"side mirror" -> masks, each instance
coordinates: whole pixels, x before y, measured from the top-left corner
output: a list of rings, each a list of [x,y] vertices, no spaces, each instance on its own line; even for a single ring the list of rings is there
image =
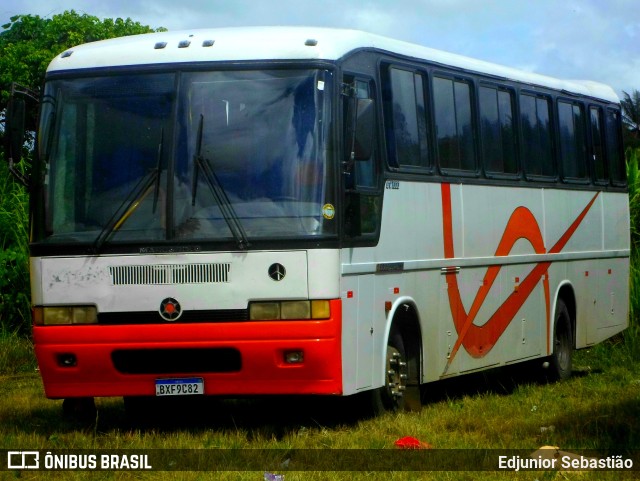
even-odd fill
[[[25,186],[29,187],[29,178],[14,166],[21,161],[25,138],[26,120],[27,120],[26,105],[27,100],[33,101],[35,106],[39,103],[37,93],[13,82],[10,96],[5,113],[5,122],[4,143],[5,159],[9,165],[9,171]]]
[[[353,160],[362,161],[370,159],[373,152],[373,146],[375,139],[375,104],[373,99],[357,99],[355,127],[353,151]]]
[[[12,96],[9,101],[6,109],[5,118],[5,137],[4,141],[5,159],[12,164],[20,162],[22,155],[22,149],[24,144],[25,130],[25,118],[26,104],[24,99]]]

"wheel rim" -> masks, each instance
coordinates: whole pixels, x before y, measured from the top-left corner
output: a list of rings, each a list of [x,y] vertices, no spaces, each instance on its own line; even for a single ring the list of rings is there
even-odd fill
[[[392,346],[387,346],[387,366],[386,387],[388,395],[394,406],[398,406],[401,402],[403,398],[408,376],[407,375],[407,364],[399,350]]]

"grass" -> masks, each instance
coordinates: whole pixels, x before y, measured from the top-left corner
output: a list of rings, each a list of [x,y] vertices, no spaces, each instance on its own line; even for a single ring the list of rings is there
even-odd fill
[[[620,338],[589,350],[576,353],[574,377],[565,383],[545,384],[529,373],[526,366],[514,367],[427,385],[424,394],[425,407],[418,413],[389,413],[374,419],[361,418],[343,399],[273,398],[230,400],[204,399],[196,403],[162,405],[157,415],[143,422],[127,418],[121,399],[97,399],[97,418],[86,424],[65,420],[61,414],[61,401],[46,400],[28,343],[4,338],[0,351],[8,352],[0,380],[0,448],[9,449],[165,450],[222,449],[258,450],[255,455],[284,456],[292,450],[331,449],[333,454],[320,462],[323,469],[344,468],[344,457],[357,448],[360,462],[402,463],[405,455],[394,447],[394,441],[405,436],[412,436],[439,449],[451,450],[488,449],[491,457],[518,448],[529,454],[544,445],[558,446],[565,450],[598,449],[601,453],[630,455],[640,447],[640,366],[629,361],[624,339]],[[424,479],[515,479],[515,473],[501,472],[448,471],[440,472],[294,471],[291,465],[285,480],[332,480],[355,479],[397,480]],[[251,480],[262,479],[263,473],[254,471],[214,472],[172,472],[130,473],[117,471],[85,472],[22,472],[21,479],[230,479]],[[518,473],[518,479],[632,479],[633,472],[587,472],[577,473],[535,472]],[[292,452],[293,465],[304,452]],[[454,452],[454,456],[463,456],[466,451]],[[218,455],[230,451],[211,451]],[[274,471],[285,469],[276,464]]]
[[[28,196],[25,188],[18,184],[9,173],[7,165],[0,155],[0,332],[19,332],[26,335],[29,331],[30,319],[30,301],[29,278],[28,249]]]
[[[13,375],[36,372],[37,366],[33,352],[33,347],[32,342],[29,338],[16,334],[11,334],[0,331],[0,374],[9,375]]]

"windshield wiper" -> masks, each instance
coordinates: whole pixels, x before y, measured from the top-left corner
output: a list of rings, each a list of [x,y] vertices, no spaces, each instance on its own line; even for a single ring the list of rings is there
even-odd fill
[[[152,191],[155,180],[160,177],[159,173],[155,168],[148,173],[139,181],[114,213],[95,240],[93,246],[92,251],[97,254],[100,252],[101,248],[112,233],[118,230],[150,193]]]
[[[157,174],[155,180],[154,196],[153,201],[152,213],[155,214],[159,196],[161,172],[161,164],[163,155],[164,135],[164,127],[162,127],[161,130],[160,142],[158,146],[156,168],[156,172]]]
[[[199,171],[202,170],[206,182],[210,189],[223,217],[229,228],[240,250],[245,250],[251,245],[238,216],[224,189],[210,164],[209,160],[201,155],[203,131],[204,115],[201,113],[198,128],[196,150],[194,157],[194,169],[192,181],[192,206],[195,206]]]
[[[159,195],[159,191],[161,172],[161,164],[163,149],[164,128],[162,128],[160,142],[158,146],[156,167],[143,176],[125,198],[118,208],[101,231],[93,243],[92,250],[95,254],[99,253],[106,240],[126,222],[133,213],[152,191],[154,191],[153,206],[153,212],[155,212]]]

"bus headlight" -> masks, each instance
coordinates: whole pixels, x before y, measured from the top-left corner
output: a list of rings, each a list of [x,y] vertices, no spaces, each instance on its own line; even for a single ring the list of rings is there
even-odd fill
[[[280,304],[277,302],[259,302],[255,303],[251,303],[249,308],[250,320],[267,320],[280,319]]]
[[[35,325],[61,325],[84,324],[97,324],[97,310],[95,306],[56,306],[54,307],[33,307],[33,320]]]
[[[310,301],[288,301],[281,303],[281,319],[285,320],[306,319],[311,319],[310,306]]]
[[[304,301],[255,302],[251,303],[249,307],[250,320],[293,320],[316,319],[328,319],[330,316],[330,305],[328,300],[306,300]]]

